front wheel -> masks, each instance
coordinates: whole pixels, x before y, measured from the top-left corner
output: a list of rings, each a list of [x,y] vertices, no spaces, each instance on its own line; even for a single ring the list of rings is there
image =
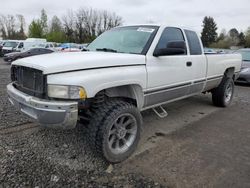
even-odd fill
[[[226,107],[230,105],[232,101],[234,93],[234,83],[232,78],[227,78],[225,77],[217,88],[212,91],[212,99],[215,106],[222,107]]]
[[[93,117],[89,125],[90,135],[89,133],[90,142],[96,151],[104,157],[108,162],[115,163],[121,162],[129,157],[135,150],[138,144],[140,137],[140,131],[142,123],[142,118],[140,113],[138,109],[132,104],[122,101],[118,100],[116,101],[112,101],[106,102],[100,107],[96,111],[93,115]]]

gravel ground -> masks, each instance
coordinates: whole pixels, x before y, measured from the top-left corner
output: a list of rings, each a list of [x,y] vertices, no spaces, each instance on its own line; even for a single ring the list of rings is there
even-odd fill
[[[225,110],[211,105],[211,95],[202,95],[170,104],[166,107],[169,113],[169,117],[162,119],[158,118],[152,111],[143,112],[144,124],[141,142],[135,155],[123,163],[112,166],[106,163],[102,159],[94,157],[86,141],[86,128],[82,127],[69,131],[63,131],[43,129],[26,117],[17,112],[8,102],[6,92],[6,85],[10,80],[9,70],[10,66],[0,60],[0,187],[250,187],[250,163],[249,159],[250,149],[248,145],[250,138],[248,134],[250,130],[249,122],[250,102],[250,87],[236,87],[236,96],[232,107]]]

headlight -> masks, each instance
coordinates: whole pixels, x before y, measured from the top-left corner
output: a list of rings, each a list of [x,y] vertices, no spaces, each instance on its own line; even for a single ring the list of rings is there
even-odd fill
[[[78,86],[73,86],[55,85],[48,85],[48,96],[52,98],[69,99],[86,99],[87,97],[86,91],[82,87]]]

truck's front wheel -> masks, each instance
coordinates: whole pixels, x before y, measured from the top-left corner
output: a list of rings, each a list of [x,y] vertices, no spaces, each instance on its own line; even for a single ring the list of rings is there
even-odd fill
[[[128,158],[134,151],[139,141],[140,135],[140,130],[142,122],[141,114],[137,108],[132,104],[122,101],[110,101],[105,103],[97,109],[93,115],[93,117],[89,124],[90,134],[89,133],[90,142],[96,151],[102,155],[107,161],[114,163],[120,162]]]
[[[212,99],[215,106],[221,107],[225,107],[229,106],[233,98],[234,90],[234,83],[232,78],[229,78],[225,77],[217,88],[212,91]]]

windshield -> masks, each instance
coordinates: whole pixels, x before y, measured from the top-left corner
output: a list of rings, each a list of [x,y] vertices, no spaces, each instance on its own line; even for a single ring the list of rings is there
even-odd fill
[[[250,63],[250,50],[241,50],[239,51],[238,51],[242,56],[243,61],[249,61]]]
[[[94,51],[105,51],[110,52],[127,53],[138,54],[142,54],[145,49],[147,44],[154,35],[156,33],[157,27],[149,26],[133,26],[129,27],[126,27],[116,28],[106,32],[101,35],[91,43],[88,45],[87,50]]]
[[[9,47],[16,48],[18,44],[18,42],[11,42],[7,41],[6,43],[5,41],[4,47]]]

